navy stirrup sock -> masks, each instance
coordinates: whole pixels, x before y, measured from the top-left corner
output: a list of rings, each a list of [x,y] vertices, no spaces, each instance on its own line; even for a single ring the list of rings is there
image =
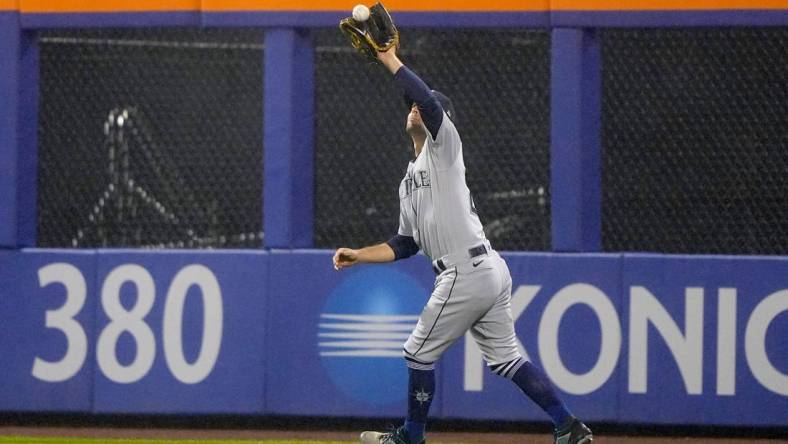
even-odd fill
[[[546,412],[551,418],[556,428],[564,424],[572,415],[569,411],[566,406],[559,398],[555,390],[544,372],[530,362],[525,362],[510,379],[530,398]]]
[[[435,377],[434,370],[420,370],[409,367],[408,398],[408,413],[405,425],[405,429],[408,433],[411,444],[418,444],[422,441],[424,437],[429,408],[433,399],[435,390]]]
[[[412,444],[420,444],[424,438],[425,433],[426,429],[426,423],[422,423],[406,420],[404,426],[409,438],[409,442]]]

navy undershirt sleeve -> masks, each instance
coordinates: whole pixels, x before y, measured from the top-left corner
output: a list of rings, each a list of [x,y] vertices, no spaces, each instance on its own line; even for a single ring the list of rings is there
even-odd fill
[[[386,242],[391,247],[395,254],[395,260],[404,259],[414,255],[420,250],[413,237],[397,234]]]
[[[437,138],[437,135],[443,120],[443,109],[439,101],[424,82],[412,71],[408,67],[403,65],[394,76],[395,82],[405,91],[406,95],[416,103],[425,125],[432,136],[433,140]]]

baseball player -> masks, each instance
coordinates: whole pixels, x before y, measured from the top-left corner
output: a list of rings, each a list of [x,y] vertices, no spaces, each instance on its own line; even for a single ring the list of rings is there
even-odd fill
[[[469,330],[480,348],[489,368],[495,373],[511,380],[549,415],[555,426],[555,444],[587,444],[593,440],[591,431],[568,411],[544,373],[530,362],[525,361],[518,351],[510,305],[512,281],[507,265],[487,240],[466,183],[461,139],[455,126],[456,118],[451,101],[444,95],[428,88],[422,80],[399,60],[395,47],[377,54],[377,58],[390,71],[412,105],[404,127],[412,140],[415,158],[409,164],[399,188],[400,214],[398,234],[384,243],[359,249],[338,248],[332,259],[337,271],[360,263],[382,263],[407,258],[421,250],[432,259],[433,268],[437,275],[433,292],[403,350],[409,376],[407,418],[402,426],[386,433],[368,431],[361,433],[360,442],[370,444],[425,444],[425,430],[429,408],[435,392],[434,366],[446,349]]]

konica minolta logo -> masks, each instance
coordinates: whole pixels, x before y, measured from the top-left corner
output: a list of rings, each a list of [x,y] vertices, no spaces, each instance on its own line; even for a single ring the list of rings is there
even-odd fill
[[[320,356],[329,357],[362,357],[385,358],[401,358],[403,345],[418,321],[419,315],[378,315],[322,313],[318,336],[319,340]]]
[[[413,277],[390,266],[378,265],[348,270],[345,278],[330,294],[320,315],[316,343],[320,359],[331,380],[340,391],[349,397],[375,406],[398,405],[404,402],[407,383],[407,372],[402,355],[402,348],[410,333],[416,325],[421,311],[429,296],[429,292]]]

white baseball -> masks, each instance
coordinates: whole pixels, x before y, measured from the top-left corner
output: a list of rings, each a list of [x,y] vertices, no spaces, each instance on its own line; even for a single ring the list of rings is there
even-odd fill
[[[352,15],[354,19],[360,22],[366,21],[369,17],[370,11],[368,7],[362,4],[358,4],[353,8]]]

